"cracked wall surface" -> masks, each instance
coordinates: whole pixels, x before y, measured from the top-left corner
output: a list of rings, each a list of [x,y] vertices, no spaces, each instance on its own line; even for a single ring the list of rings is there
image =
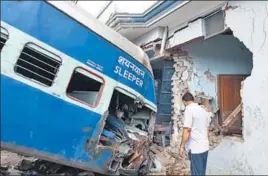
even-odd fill
[[[267,100],[268,94],[268,43],[267,39],[268,29],[268,1],[230,1],[226,10],[226,25],[232,29],[234,36],[238,38],[253,54],[253,67],[251,75],[245,80],[241,94],[243,105],[243,111],[244,115],[243,122],[243,131],[244,141],[243,143],[235,141],[231,139],[225,139],[213,150],[209,152],[207,174],[245,174],[264,175],[268,174],[268,169],[267,165],[268,161],[268,154],[267,150],[268,146],[268,140],[267,136],[268,132],[268,104]]]
[[[192,93],[199,92],[204,92],[205,95],[213,97],[212,102],[213,109],[218,109],[217,90],[217,74],[250,74],[252,69],[252,53],[237,39],[231,35],[219,35],[206,40],[193,42],[184,46],[183,49],[187,51],[192,59],[193,63],[193,72],[191,81],[189,83],[189,88]]]

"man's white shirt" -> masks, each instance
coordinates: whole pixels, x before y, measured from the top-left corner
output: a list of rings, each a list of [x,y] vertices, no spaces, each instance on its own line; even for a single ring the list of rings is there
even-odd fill
[[[210,113],[209,113],[203,108],[196,103],[192,103],[186,107],[184,114],[184,126],[182,127],[190,128],[191,130],[190,136],[187,142],[186,146],[186,150],[188,153],[191,149],[191,153],[196,154],[202,153],[207,151],[209,150],[208,129],[210,122]]]

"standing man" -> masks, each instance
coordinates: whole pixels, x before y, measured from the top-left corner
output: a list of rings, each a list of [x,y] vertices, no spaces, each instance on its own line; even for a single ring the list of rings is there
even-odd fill
[[[185,158],[185,149],[188,154],[191,164],[191,175],[205,175],[206,171],[207,159],[209,148],[208,133],[208,129],[210,121],[210,114],[204,109],[196,103],[194,102],[194,98],[191,93],[187,92],[182,97],[183,102],[186,107],[184,115],[183,133],[180,148],[180,156]]]

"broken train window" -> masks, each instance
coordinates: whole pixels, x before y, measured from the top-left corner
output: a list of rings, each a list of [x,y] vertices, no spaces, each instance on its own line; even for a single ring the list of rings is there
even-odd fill
[[[73,73],[71,79],[67,88],[67,96],[80,102],[94,107],[97,105],[99,98],[101,89],[103,84],[104,84],[104,80],[101,78],[81,68],[76,68]]]
[[[46,86],[52,86],[53,83],[62,61],[61,62],[61,58],[50,52],[32,43],[27,43],[24,47],[15,65],[14,70],[15,72],[24,77],[42,84]]]
[[[119,118],[124,121],[125,124],[130,125],[144,131],[148,130],[149,119],[151,111],[150,109],[141,104],[141,102],[137,102],[137,97],[128,92],[121,89],[118,91],[119,89],[114,91],[110,104],[109,109],[109,113],[111,114],[115,114]],[[123,93],[120,92],[125,92]]]
[[[112,162],[110,169],[114,169],[121,166],[121,169],[135,169],[140,165],[143,160],[148,157],[143,154],[148,152],[146,147],[149,142],[149,123],[152,111],[138,102],[136,96],[122,89],[114,89],[114,92],[110,102],[109,110],[109,114],[107,118],[106,123],[103,130],[99,141],[100,145],[108,146],[113,148],[118,154],[117,158],[121,158],[123,160],[117,160],[117,162]],[[139,153],[137,156],[137,151]]]
[[[8,39],[9,35],[7,30],[1,27],[1,32],[0,47],[0,52],[1,52],[5,44]]]

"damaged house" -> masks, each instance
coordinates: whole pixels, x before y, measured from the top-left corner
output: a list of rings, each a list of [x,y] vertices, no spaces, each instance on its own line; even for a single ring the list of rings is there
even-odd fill
[[[214,133],[211,141],[213,148],[209,154],[208,163],[208,174],[268,174],[268,169],[266,165],[268,158],[266,150],[268,146],[268,139],[262,135],[268,133],[268,107],[267,103],[268,91],[268,38],[268,1],[252,1],[158,1],[145,11],[138,14],[119,11],[111,14],[114,1],[107,6],[98,17],[109,26],[126,37],[134,43],[144,49],[150,58],[154,74],[158,108],[156,124],[171,127],[171,145],[176,146],[179,142],[184,108],[181,101],[181,95],[186,91],[190,91],[196,97],[196,101],[203,105],[211,111],[212,122],[211,127]],[[138,118],[132,118],[132,123],[142,131],[147,129],[148,119]],[[147,113],[147,109],[141,109],[137,111],[137,107],[127,104],[127,108],[132,110],[128,112],[138,117],[138,113]],[[114,145],[105,142],[106,138],[114,135],[103,131],[103,145]],[[136,167],[128,162],[122,162],[125,168]],[[138,132],[131,137],[142,139],[142,132]],[[115,143],[124,141],[123,136],[116,136]],[[123,146],[126,153],[133,149],[129,146]],[[130,127],[125,127],[125,131],[132,131]],[[115,96],[114,102],[119,101]],[[105,129],[111,129],[108,125]],[[221,134],[221,138],[216,137]],[[119,96],[119,100],[123,98]]]

